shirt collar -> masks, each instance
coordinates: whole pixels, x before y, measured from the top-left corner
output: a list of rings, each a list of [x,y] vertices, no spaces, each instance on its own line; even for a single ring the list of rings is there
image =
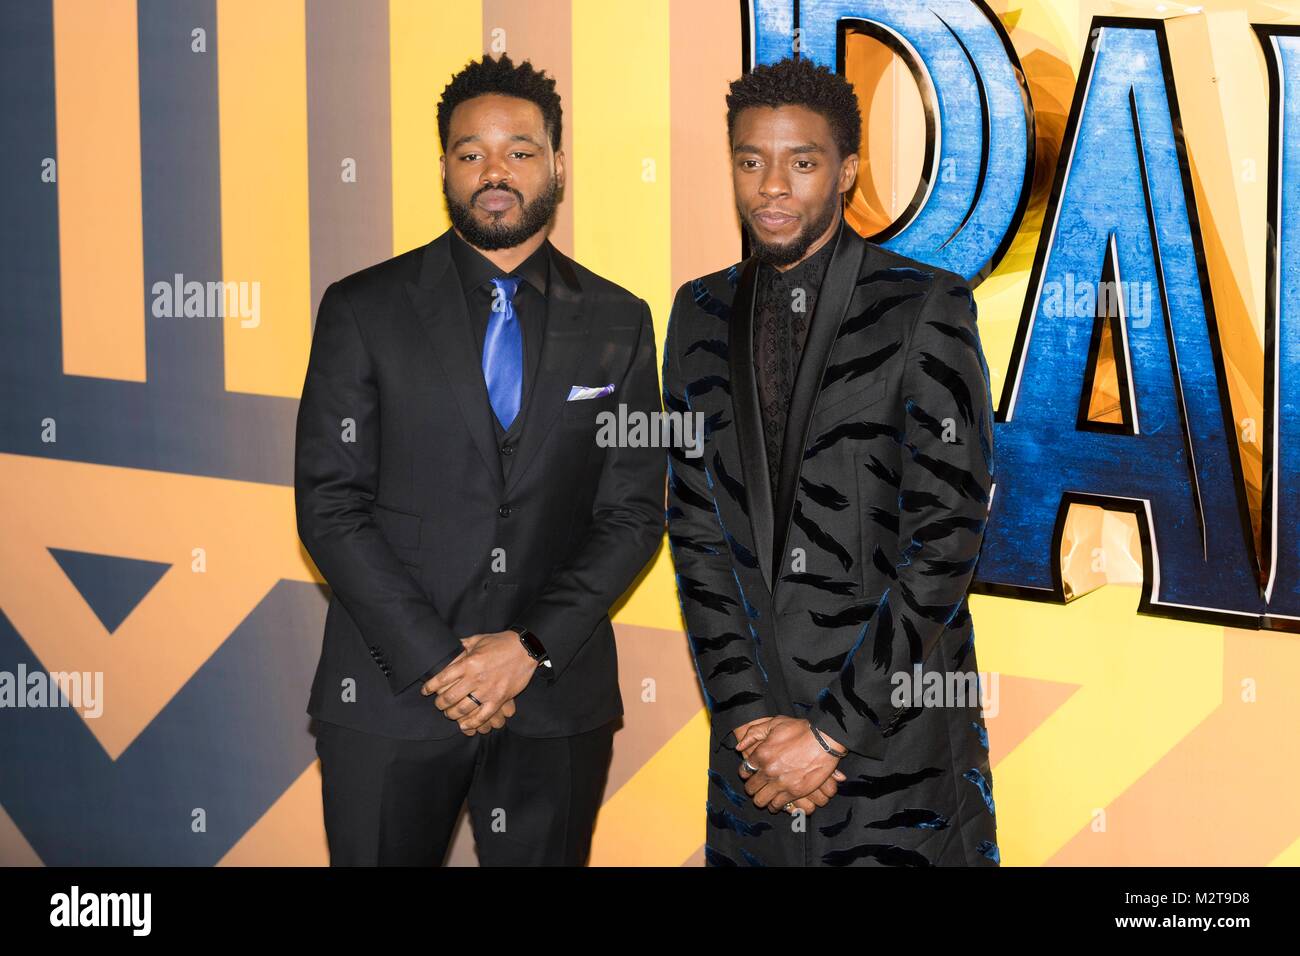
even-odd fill
[[[467,294],[494,279],[508,274],[458,235],[453,228],[450,232],[451,252],[461,283],[463,291]],[[547,296],[551,245],[548,238],[522,263],[508,275],[520,277],[544,296]]]
[[[818,251],[797,265],[782,272],[770,264],[763,262],[761,275],[765,278],[767,285],[804,286],[816,291],[823,280],[836,244],[837,235],[832,235]],[[843,222],[841,228],[849,228]]]

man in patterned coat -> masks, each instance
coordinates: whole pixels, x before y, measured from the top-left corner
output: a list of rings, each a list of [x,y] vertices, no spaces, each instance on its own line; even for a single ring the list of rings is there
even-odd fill
[[[971,289],[960,276],[867,243],[843,219],[843,200],[857,173],[861,121],[853,88],[839,76],[802,59],[758,67],[732,84],[727,100],[735,199],[753,250],[749,260],[683,285],[675,298],[664,352],[665,409],[699,416],[706,424],[703,456],[670,455],[668,525],[681,605],[712,724],[705,852],[707,865],[996,865],[999,861],[989,758],[967,593],[979,552],[993,487],[992,407]]]

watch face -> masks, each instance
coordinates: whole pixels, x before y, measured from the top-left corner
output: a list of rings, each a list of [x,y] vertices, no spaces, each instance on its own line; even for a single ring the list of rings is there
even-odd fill
[[[540,641],[532,632],[522,628],[517,628],[516,631],[520,636],[525,648],[532,657],[539,660],[545,656],[545,650]]]

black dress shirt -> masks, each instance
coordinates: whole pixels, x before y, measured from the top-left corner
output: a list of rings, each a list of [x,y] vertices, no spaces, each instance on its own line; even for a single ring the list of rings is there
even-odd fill
[[[820,288],[835,245],[833,236],[819,250],[799,264],[783,272],[766,263],[760,266],[756,290],[753,358],[764,429],[765,443],[773,501],[777,501],[780,464],[787,417],[794,384]]]
[[[453,231],[451,235],[451,253],[465,297],[465,302],[481,360],[494,294],[491,279],[510,275],[521,279],[512,300],[523,339],[523,379],[519,412],[508,430],[502,428],[494,413],[489,412],[497,436],[503,475],[508,475],[519,436],[524,423],[532,385],[537,376],[545,333],[551,258],[551,246],[548,239],[511,273],[507,274]]]

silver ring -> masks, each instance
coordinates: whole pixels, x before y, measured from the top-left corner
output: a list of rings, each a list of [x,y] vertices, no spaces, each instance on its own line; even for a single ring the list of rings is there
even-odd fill
[[[482,702],[477,699],[472,692],[467,694],[468,698],[474,701],[477,705],[482,706]]]
[[[759,768],[755,767],[746,759],[742,761],[742,767],[752,773],[759,773]]]

